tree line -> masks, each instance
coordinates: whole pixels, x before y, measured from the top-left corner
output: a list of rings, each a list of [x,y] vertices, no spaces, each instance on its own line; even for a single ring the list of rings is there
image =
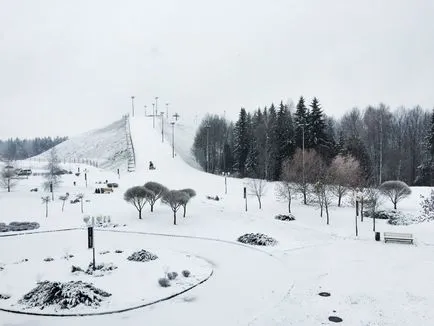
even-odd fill
[[[30,139],[10,138],[6,140],[0,140],[0,156],[5,160],[11,161],[25,159],[42,153],[48,150],[64,141],[68,139],[68,137],[57,137],[53,138],[49,137],[35,137],[37,138]]]
[[[410,108],[400,107],[394,110],[384,104],[369,106],[362,110],[355,108],[348,111],[339,119],[328,116],[324,113],[318,98],[314,98],[308,102],[301,96],[297,104],[280,102],[277,106],[275,104],[249,112],[242,108],[235,123],[216,115],[207,115],[202,121],[195,136],[192,152],[197,161],[205,171],[216,174],[227,173],[240,177],[262,178],[271,181],[282,180],[282,166],[293,158],[298,149],[317,153],[326,166],[330,166],[336,157],[354,159],[360,167],[362,180],[370,185],[379,185],[388,180],[400,180],[412,185],[434,185],[434,113],[417,106]]]

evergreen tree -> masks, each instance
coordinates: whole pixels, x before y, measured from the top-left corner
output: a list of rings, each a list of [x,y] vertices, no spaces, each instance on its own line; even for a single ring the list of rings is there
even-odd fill
[[[276,134],[278,146],[277,148],[278,152],[277,152],[275,169],[274,176],[274,180],[279,180],[281,174],[282,164],[286,159],[291,158],[295,151],[294,134],[294,130],[292,118],[291,114],[287,106],[282,103],[281,101],[277,115],[277,130]]]
[[[308,113],[309,113],[305,105],[305,102],[303,96],[301,96],[298,103],[296,107],[296,111],[294,116],[295,136],[295,142],[296,148],[302,148],[303,146],[303,130],[304,132],[305,148],[307,148],[307,141],[306,143],[307,135],[307,127]]]
[[[276,110],[274,104],[271,105],[268,111],[267,120],[265,123],[266,127],[266,140],[265,144],[266,158],[265,173],[264,178],[270,180],[274,180],[276,168],[276,163],[277,165],[276,159],[278,155],[278,148],[277,125],[277,115]]]
[[[360,138],[353,136],[346,141],[344,152],[344,156],[352,155],[359,163],[362,171],[363,176],[367,181],[371,177],[372,173],[372,164],[369,155],[365,146]]]
[[[308,118],[308,128],[309,132],[307,137],[308,141],[308,147],[316,150],[326,160],[330,158],[330,151],[332,150],[330,141],[326,132],[326,125],[323,112],[318,100],[315,96],[310,105],[311,109]]]
[[[264,149],[266,142],[266,130],[264,122],[263,115],[259,108],[254,114],[252,118],[251,129],[251,137],[250,148],[246,163],[246,172],[249,177],[260,178],[264,178],[265,172],[265,158]]]
[[[233,150],[234,164],[234,169],[238,172],[240,177],[244,177],[245,175],[246,162],[250,146],[249,137],[250,128],[249,127],[249,118],[246,111],[243,107],[240,111],[239,118],[235,125],[234,132],[234,146]]]

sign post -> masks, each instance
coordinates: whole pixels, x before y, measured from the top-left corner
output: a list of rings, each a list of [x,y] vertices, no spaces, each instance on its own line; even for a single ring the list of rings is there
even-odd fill
[[[84,220],[86,224],[87,222],[88,228],[87,227],[88,232],[87,236],[88,240],[88,249],[92,249],[92,256],[93,256],[92,260],[93,270],[97,269],[96,268],[95,252],[94,239],[94,218],[93,216],[91,217],[85,217]]]
[[[243,190],[245,202],[245,211],[249,210],[248,209],[247,204],[247,200],[246,187],[244,187]]]

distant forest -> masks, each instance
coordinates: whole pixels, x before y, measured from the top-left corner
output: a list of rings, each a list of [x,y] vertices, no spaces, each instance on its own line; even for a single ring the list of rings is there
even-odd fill
[[[433,185],[434,173],[434,111],[423,109],[419,106],[411,108],[400,107],[394,110],[384,104],[369,106],[363,110],[354,108],[345,113],[339,120],[325,115],[318,99],[314,98],[308,103],[301,96],[297,104],[275,104],[249,112],[241,108],[238,119],[234,124],[220,116],[210,114],[203,119],[196,133],[192,151],[198,163],[208,172],[218,174],[226,172],[239,177],[263,178],[269,180],[281,180],[282,165],[286,161],[290,162],[297,149],[302,149],[304,143],[305,150],[315,150],[329,166],[337,155],[350,156],[358,161],[365,181],[373,185],[378,185],[387,180],[401,180],[410,185]]]
[[[21,139],[17,138],[13,139],[11,138],[7,140],[0,140],[0,157],[5,161],[10,161],[24,159],[37,155],[46,151],[57,145],[62,142],[68,139],[68,137],[57,137],[53,138],[49,137],[45,137],[41,138],[38,137],[33,139]]]

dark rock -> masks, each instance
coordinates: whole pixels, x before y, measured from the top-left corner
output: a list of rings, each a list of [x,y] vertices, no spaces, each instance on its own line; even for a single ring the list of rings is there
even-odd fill
[[[343,321],[343,319],[339,317],[335,316],[331,316],[327,319],[332,322],[339,323]]]
[[[331,294],[327,292],[321,292],[320,291],[319,296],[325,297],[329,297]]]
[[[241,236],[237,239],[238,242],[254,245],[268,246],[272,246],[277,244],[277,240],[264,234],[260,233],[256,233],[256,234],[252,233],[248,233]]]

